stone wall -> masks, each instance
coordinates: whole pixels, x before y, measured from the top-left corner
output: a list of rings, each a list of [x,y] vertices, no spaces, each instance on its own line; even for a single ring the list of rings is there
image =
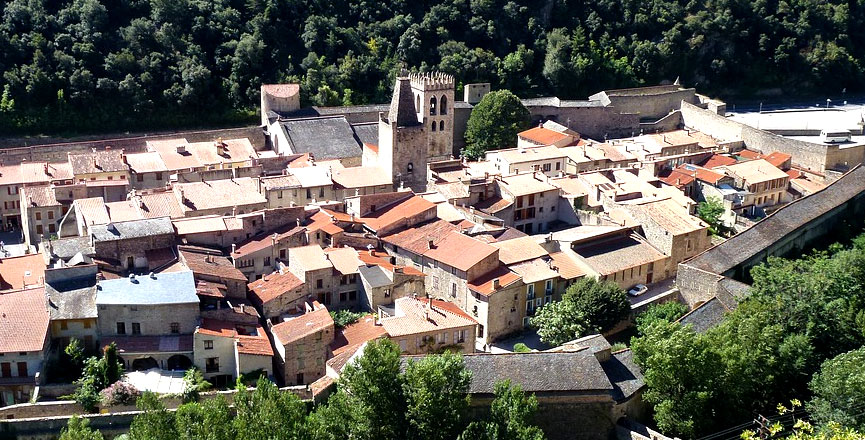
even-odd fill
[[[535,124],[543,120],[553,120],[570,128],[580,133],[583,138],[589,138],[597,140],[602,140],[609,138],[629,137],[639,133],[640,125],[640,115],[635,113],[621,113],[618,109],[611,107],[566,107],[544,106],[531,106],[527,108],[531,113],[531,122]]]

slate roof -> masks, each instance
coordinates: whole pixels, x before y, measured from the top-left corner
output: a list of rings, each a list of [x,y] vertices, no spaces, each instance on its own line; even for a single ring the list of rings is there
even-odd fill
[[[588,349],[575,352],[545,352],[490,354],[486,353],[468,354],[463,357],[466,369],[472,372],[472,378],[469,390],[470,394],[493,394],[495,383],[505,380],[521,385],[524,391],[531,393],[558,392],[611,392],[614,388],[595,356]]]
[[[645,382],[639,367],[634,362],[632,350],[628,349],[613,354],[609,360],[601,363],[601,365],[613,387],[612,394],[613,399],[620,402],[628,399],[645,386]]]
[[[284,120],[280,122],[282,128],[291,144],[293,153],[311,153],[317,160],[338,159],[362,156],[362,146],[355,137],[355,133],[345,117],[341,116],[334,117],[324,117]]]
[[[723,319],[725,315],[729,310],[724,306],[722,302],[715,297],[713,297],[685,315],[677,321],[683,325],[691,325],[694,330],[698,333],[703,333],[719,324]]]
[[[404,127],[420,125],[415,108],[414,97],[412,91],[409,77],[401,76],[396,79],[393,93],[388,115],[389,121],[395,122],[398,127]]]
[[[755,225],[683,263],[696,268],[718,274],[723,274],[762,251],[785,236],[865,191],[865,167],[857,165],[836,181],[817,192],[796,200],[772,213]]]
[[[359,266],[358,271],[363,279],[374,288],[390,285],[392,281],[385,269],[377,265],[372,265],[370,266]]]
[[[374,145],[378,145],[378,122],[368,123],[352,124],[351,126],[356,138],[359,142]]]
[[[86,237],[74,237],[62,238],[50,241],[51,249],[51,253],[64,260],[67,260],[79,253],[86,254],[93,254],[93,250],[90,243],[90,238],[85,236]]]
[[[161,217],[161,218],[145,219],[120,222],[115,222],[103,225],[92,225],[89,232],[96,242],[112,241],[154,236],[161,235],[174,234],[174,228],[171,220],[167,217]]]
[[[49,314],[46,309],[45,298],[45,293],[43,288],[30,289],[4,293],[0,293],[0,346],[0,353],[31,351],[41,351],[44,347],[49,325]]]
[[[51,320],[84,319],[97,317],[96,296],[96,276],[59,282],[53,282],[44,286]]]
[[[120,278],[108,280],[98,281],[96,304],[101,305],[130,305],[134,304],[147,305],[180,304],[199,303],[192,271],[186,271],[160,273],[152,275],[143,275],[137,276],[133,279],[128,278]]]
[[[575,246],[574,251],[593,269],[602,275],[608,275],[629,268],[664,259],[665,255],[633,233],[631,236],[623,236]]]

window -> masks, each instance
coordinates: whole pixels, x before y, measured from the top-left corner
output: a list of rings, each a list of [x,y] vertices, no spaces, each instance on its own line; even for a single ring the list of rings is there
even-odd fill
[[[319,188],[319,196],[320,198],[324,198],[325,195],[325,191],[324,187],[320,187],[322,188]]]
[[[557,171],[561,169],[561,164],[560,162],[556,162],[556,164],[555,168]]]
[[[108,180],[113,180],[113,176],[109,175],[108,178]]]
[[[437,101],[435,96],[432,96],[430,99],[429,109],[429,113],[432,117],[433,116],[437,114],[437,108],[436,110],[437,105]]]
[[[431,124],[431,131],[433,132],[437,131],[437,125],[435,121],[432,121]]]
[[[529,299],[533,299],[535,294],[534,288],[534,284],[528,284],[527,287],[527,298]]]
[[[140,323],[137,323],[133,322],[132,325],[132,334],[135,335],[139,335],[141,334]]]
[[[415,107],[416,113],[420,113],[420,95],[418,95],[416,96],[416,100]]]
[[[316,288],[320,289],[323,288],[323,280],[321,279],[317,279],[316,282]]]
[[[456,283],[452,283],[452,291],[451,293],[452,297],[456,297],[457,291],[457,287]]]
[[[306,192],[306,197],[307,199],[311,199],[312,197],[311,189],[307,189]]]
[[[211,358],[207,358],[206,361],[206,372],[208,373],[219,372],[219,358],[217,357],[213,357]]]
[[[180,332],[180,327],[179,323],[175,322],[172,322],[170,325],[170,332],[173,334],[179,334]]]
[[[66,330],[68,329],[68,325],[67,321],[61,321],[60,324],[60,329],[62,330]]]
[[[143,182],[144,178],[144,175],[142,174],[136,174],[136,178],[137,182]]]
[[[403,352],[407,351],[407,340],[405,339],[401,339],[399,342],[399,346],[401,351]]]
[[[442,95],[440,101],[440,114],[445,116],[448,112],[448,103],[446,95]]]
[[[270,256],[268,256],[264,258],[264,264],[265,266],[269,266],[271,262],[271,260]]]
[[[347,300],[347,292],[340,292],[340,302],[346,302]]]
[[[162,180],[163,178],[162,174],[161,172],[157,172],[155,175],[156,180]]]
[[[466,330],[459,330],[454,332],[454,343],[464,343],[466,338]]]
[[[52,223],[53,224],[49,224],[48,230],[49,228],[49,233],[52,233],[56,232],[56,229],[54,224]]]
[[[125,323],[123,322],[118,322],[116,323],[117,329],[117,334],[120,335],[125,335],[126,333]]]
[[[550,163],[547,163],[543,164],[543,170],[544,172],[548,172],[551,171],[551,165]]]
[[[42,218],[41,212],[37,211],[35,213],[35,219],[37,220],[41,220]]]
[[[282,199],[283,197],[283,191],[277,191],[277,197],[278,199]]]
[[[7,362],[2,362],[4,363],[0,363],[0,377],[7,378],[12,376],[11,373],[11,363]]]
[[[433,276],[433,285],[434,289],[438,289],[438,278],[437,276]]]
[[[52,211],[48,211],[48,219],[54,219],[54,212]]]
[[[390,289],[384,289],[384,296],[386,297],[390,297]]]
[[[357,292],[355,291],[350,291],[349,294],[349,301],[356,301],[357,299]]]
[[[440,121],[439,124],[439,131],[444,131],[445,122],[444,121]]]
[[[212,350],[213,348],[213,340],[204,340],[204,349],[207,350]]]
[[[545,290],[546,294],[550,294],[552,292],[553,288],[553,281],[551,280],[546,280],[545,285]]]
[[[279,258],[281,259],[285,259],[286,257],[286,249],[280,249],[279,254]]]
[[[88,320],[83,322],[83,326],[86,330],[87,329],[91,328],[91,321]]]

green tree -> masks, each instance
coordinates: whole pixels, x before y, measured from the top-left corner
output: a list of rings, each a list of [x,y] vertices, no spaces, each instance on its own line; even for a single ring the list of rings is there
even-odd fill
[[[688,312],[689,308],[685,305],[676,301],[670,301],[660,304],[652,304],[643,312],[637,315],[635,319],[635,323],[639,334],[643,334],[645,329],[656,322],[660,321],[669,322],[674,322]]]
[[[416,361],[409,361],[405,368],[403,390],[406,400],[405,415],[412,438],[428,440],[452,440],[465,428],[469,401],[467,394],[471,380],[471,373],[465,368],[461,355],[449,353],[436,356],[428,356]]]
[[[808,404],[808,409],[814,420],[820,423],[837,422],[841,424],[861,431],[865,426],[865,414],[862,409],[865,405],[865,371],[863,367],[865,363],[865,348],[861,348],[841,354],[824,362],[809,384],[814,397]]]
[[[165,407],[156,394],[149,392],[144,392],[137,402],[136,407],[143,412],[135,416],[130,426],[129,434],[130,440],[176,440],[178,436],[173,413],[167,411]]]
[[[719,235],[723,228],[723,222],[720,220],[725,210],[722,201],[716,197],[709,197],[704,201],[699,203],[697,209],[697,216],[709,225],[710,232],[714,235]]]
[[[491,404],[489,420],[485,421],[473,421],[457,439],[461,440],[543,440],[545,437],[542,431],[532,421],[538,406],[536,398],[523,392],[519,385],[513,385],[508,381],[496,383],[494,390],[494,399]]]
[[[231,411],[225,399],[220,395],[219,397],[198,402],[187,403],[180,406],[175,413],[175,423],[180,440],[197,440],[201,439],[212,440],[234,440],[237,436],[234,430]]]
[[[553,302],[540,308],[535,316],[531,320],[532,325],[538,328],[538,332],[543,342],[552,345],[559,345],[592,332],[604,332],[612,328],[630,314],[630,303],[625,292],[614,283],[610,282],[600,282],[594,278],[586,277],[568,287],[561,301]]]
[[[70,418],[65,428],[61,432],[59,439],[62,440],[102,440],[103,438],[102,434],[97,430],[90,428],[90,421],[77,415]]]
[[[244,386],[238,386],[234,399],[234,405],[236,409],[236,415],[233,420],[234,431],[238,440],[266,440],[283,439],[287,440],[303,438],[304,434],[303,426],[305,410],[304,405],[297,396],[292,393],[282,392],[272,382],[265,378],[260,378],[256,384],[256,389],[251,392]]]
[[[185,371],[183,379],[184,383],[184,390],[182,394],[182,398],[184,402],[190,402],[199,401],[200,393],[211,388],[212,384],[204,378],[202,373],[198,368],[192,367]]]
[[[487,94],[474,108],[468,121],[465,135],[467,146],[463,152],[464,156],[470,159],[476,159],[481,157],[488,151],[516,145],[517,134],[528,125],[529,112],[523,105],[519,98],[508,90],[499,90]]]

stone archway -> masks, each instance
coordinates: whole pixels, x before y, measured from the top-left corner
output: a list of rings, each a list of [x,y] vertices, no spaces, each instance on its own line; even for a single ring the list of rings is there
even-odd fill
[[[136,359],[132,361],[131,367],[133,371],[138,371],[147,370],[153,368],[159,368],[159,364],[154,358],[150,357],[145,357],[147,358],[142,358]]]
[[[186,370],[192,367],[192,361],[186,355],[174,355],[169,357],[166,363],[167,370]]]

